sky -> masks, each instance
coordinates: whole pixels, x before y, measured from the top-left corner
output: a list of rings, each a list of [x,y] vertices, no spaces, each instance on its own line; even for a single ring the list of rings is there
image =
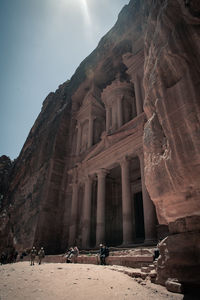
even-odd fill
[[[96,47],[99,41],[112,27],[116,22],[118,14],[124,5],[128,4],[129,0],[0,0],[0,155],[8,155],[12,160],[18,157],[29,132],[41,110],[42,103],[48,94],[55,91],[59,85],[71,78],[77,68],[84,58],[88,56]]]

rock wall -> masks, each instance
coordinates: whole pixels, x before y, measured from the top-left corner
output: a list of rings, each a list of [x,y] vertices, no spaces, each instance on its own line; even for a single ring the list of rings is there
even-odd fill
[[[9,207],[9,202],[7,198],[7,195],[9,186],[10,176],[12,169],[12,164],[11,160],[6,156],[4,155],[0,157],[0,242],[1,240],[0,247],[0,252],[4,250],[5,248],[9,249],[12,247],[13,243],[12,235],[10,227],[8,211]]]
[[[5,236],[5,232],[9,232],[9,240],[4,243],[12,243],[19,250],[36,246],[44,246],[48,254],[63,252],[68,245],[72,190],[68,172],[77,162],[75,155],[76,123],[75,115],[79,109],[86,94],[90,94],[99,101],[102,91],[116,79],[129,82],[132,76],[124,62],[125,54],[127,62],[138,55],[138,59],[142,61],[144,51],[144,88],[145,98],[144,109],[147,120],[144,130],[144,148],[145,178],[148,191],[155,205],[160,226],[169,225],[169,236],[164,243],[164,249],[158,263],[158,282],[164,284],[167,277],[175,277],[182,282],[191,284],[187,270],[196,272],[195,261],[199,268],[199,225],[196,221],[200,213],[200,188],[199,184],[200,172],[200,103],[199,99],[200,91],[200,62],[199,58],[200,50],[200,5],[198,1],[166,0],[132,0],[122,10],[114,27],[103,37],[98,46],[80,65],[70,80],[61,85],[55,93],[50,93],[44,102],[41,112],[29,134],[22,150],[17,160],[13,163],[9,186],[6,191],[6,200],[0,210],[5,212],[5,226],[0,228],[1,237]],[[192,282],[199,283],[199,279],[197,275]],[[188,254],[193,258],[188,260]]]
[[[144,109],[148,119],[144,131],[145,176],[147,188],[156,207],[157,215],[160,224],[170,224],[169,229],[170,235],[161,246],[161,256],[158,266],[158,282],[163,284],[168,277],[175,278],[184,283],[193,282],[200,283],[200,277],[196,275],[192,277],[192,273],[196,274],[200,263],[199,254],[200,233],[197,218],[200,214],[200,163],[200,102],[199,98],[200,90],[200,61],[199,57],[200,49],[200,5],[198,1],[169,1],[152,1],[147,23],[145,38],[145,56],[144,77],[145,99]],[[177,224],[186,224],[181,228]]]
[[[74,150],[74,145],[76,129],[76,120],[74,116],[79,109],[86,94],[90,93],[94,93],[95,97],[101,94],[102,90],[116,78],[118,72],[121,80],[128,80],[127,69],[123,62],[122,54],[133,51],[137,51],[141,44],[141,18],[138,12],[139,5],[139,1],[132,1],[120,12],[118,20],[113,28],[103,37],[98,46],[80,65],[71,79],[61,85],[55,93],[50,93],[45,100],[40,114],[32,128],[17,160],[14,162],[9,187],[7,193],[7,204],[6,216],[12,236],[13,245],[20,251],[31,248],[33,245],[38,246],[44,246],[47,253],[51,254],[56,253],[63,252],[68,245],[69,229],[69,219],[71,208],[71,196],[72,192],[68,175],[68,170],[74,166],[76,161]],[[133,41],[137,42],[133,47]]]

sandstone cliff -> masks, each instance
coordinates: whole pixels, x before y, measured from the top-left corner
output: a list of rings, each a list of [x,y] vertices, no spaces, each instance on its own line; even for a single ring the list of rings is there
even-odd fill
[[[68,225],[70,209],[70,201],[67,195],[68,176],[67,171],[73,164],[72,141],[75,128],[75,122],[73,115],[79,108],[86,94],[90,91],[92,86],[98,95],[115,77],[118,72],[122,78],[127,78],[126,67],[123,63],[122,57],[124,53],[131,52],[137,52],[142,46],[142,17],[139,13],[139,9],[140,5],[139,1],[131,1],[121,12],[115,26],[103,37],[98,46],[80,65],[70,80],[60,86],[56,92],[48,95],[43,104],[41,112],[31,130],[18,158],[15,162],[12,171],[7,199],[6,211],[9,216],[10,228],[12,228],[13,240],[15,246],[19,249],[26,248],[30,248],[33,244],[38,245],[42,243],[48,253],[57,253],[66,249],[68,236]],[[9,204],[12,208],[12,214],[10,211]]]
[[[67,247],[70,210],[71,205],[70,190],[70,181],[68,177],[68,171],[76,162],[74,152],[74,137],[76,122],[74,115],[79,109],[86,94],[91,92],[99,102],[102,90],[114,80],[119,73],[120,79],[128,81],[130,75],[124,62],[125,54],[136,55],[144,51],[144,82],[145,98],[144,109],[147,120],[144,130],[143,144],[144,148],[145,176],[145,182],[149,193],[155,205],[159,224],[169,225],[170,235],[163,244],[164,250],[158,266],[158,282],[163,284],[168,277],[176,277],[182,282],[200,283],[199,275],[195,275],[193,280],[191,274],[197,274],[200,260],[199,253],[200,238],[199,229],[200,203],[199,199],[200,193],[199,183],[200,179],[200,145],[199,141],[200,129],[200,103],[199,99],[200,89],[200,43],[199,39],[200,27],[200,5],[198,1],[168,0],[132,0],[122,10],[114,27],[103,37],[98,46],[80,65],[70,80],[61,85],[55,93],[50,93],[44,102],[41,112],[32,128],[21,152],[12,169],[9,186],[6,192],[6,200],[3,207],[6,218],[7,229],[12,237],[12,242],[18,249],[29,248],[33,245],[43,245],[49,253],[57,253],[63,251]]]
[[[200,62],[199,58],[200,46],[199,34],[200,22],[200,5],[198,1],[154,1],[151,6],[146,28],[145,41],[145,54],[144,77],[145,98],[144,109],[148,120],[145,126],[144,135],[145,175],[147,188],[156,207],[159,224],[169,224],[170,236],[161,244],[162,256],[158,265],[159,271],[158,282],[164,283],[168,277],[176,277],[182,282],[199,281],[198,271],[200,236],[199,230],[200,200],[200,172],[199,161],[200,145],[199,141],[200,129],[200,103],[199,99],[200,89]]]

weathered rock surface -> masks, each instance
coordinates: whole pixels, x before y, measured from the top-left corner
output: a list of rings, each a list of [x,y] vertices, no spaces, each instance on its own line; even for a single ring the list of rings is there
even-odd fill
[[[83,102],[86,95],[104,105],[100,98],[102,91],[108,86],[112,87],[117,77],[120,82],[131,82],[136,69],[144,65],[136,77],[136,81],[144,79],[144,90],[135,90],[136,99],[145,96],[144,109],[147,121],[145,125],[143,139],[145,174],[145,184],[156,208],[158,221],[161,226],[169,225],[169,235],[160,246],[161,256],[158,261],[158,282],[164,285],[168,278],[176,278],[183,284],[200,284],[198,272],[200,265],[199,251],[200,247],[199,225],[200,207],[200,138],[200,58],[200,5],[198,1],[166,0],[131,0],[120,13],[117,23],[100,42],[98,46],[80,65],[70,80],[61,85],[55,93],[50,93],[44,102],[41,112],[32,128],[19,156],[13,165],[9,179],[10,183],[3,191],[7,200],[1,208],[1,214],[6,207],[4,227],[0,228],[0,238],[5,236],[5,232],[9,232],[9,239],[5,241],[7,245],[11,243],[19,250],[35,245],[44,246],[48,254],[63,252],[68,245],[71,202],[71,183],[67,172],[78,163],[75,156],[76,115]],[[80,159],[90,155],[90,150],[80,154]],[[142,105],[137,104],[137,114],[142,113]],[[153,208],[153,205],[149,209],[149,215]],[[99,132],[94,138],[99,139]]]
[[[157,282],[164,285],[168,278],[177,278],[179,283],[184,283],[186,287],[191,286],[198,286],[200,281],[199,265],[200,263],[200,217],[194,216],[196,217],[188,217],[180,219],[175,222],[169,224],[170,235],[162,241],[159,245],[161,255],[158,260],[157,265],[157,274],[158,272]]]
[[[178,1],[155,1],[150,10],[145,39],[145,58],[144,77],[145,99],[144,109],[148,119],[145,126],[144,135],[145,175],[147,188],[156,207],[157,215],[160,224],[169,224],[170,235],[161,246],[161,257],[158,262],[159,282],[163,283],[168,277],[177,278],[181,282],[200,282],[200,278],[197,274],[200,264],[198,255],[200,239],[199,229],[200,201],[200,188],[199,184],[200,176],[200,145],[199,141],[200,127],[200,103],[199,99],[200,87],[200,62],[199,58],[200,42],[199,38],[200,18],[200,5],[198,1]]]
[[[145,41],[145,52],[146,56],[144,81],[145,93],[145,102],[144,107],[148,120],[145,127],[144,136],[145,164],[146,183],[152,199],[156,206],[159,223],[166,224],[180,218],[192,215],[199,215],[200,211],[200,206],[199,197],[200,193],[199,184],[200,173],[199,162],[200,145],[199,141],[200,125],[199,115],[200,111],[199,93],[200,89],[199,69],[200,67],[199,54],[199,34],[198,30],[200,23],[200,19],[193,17],[184,5],[184,1],[163,1],[162,4],[158,1],[151,10],[147,27],[147,31]]]
[[[9,185],[10,176],[12,168],[12,163],[9,157],[8,157],[4,155],[0,157],[0,242],[0,253],[3,249],[8,248],[10,248],[13,244],[11,229],[9,221],[9,214],[10,204],[8,199],[7,196]]]
[[[18,250],[29,248],[34,244],[38,246],[42,244],[48,253],[55,253],[62,252],[67,248],[68,238],[69,219],[71,207],[71,199],[69,195],[69,183],[67,171],[74,165],[74,155],[73,140],[76,124],[73,116],[78,110],[85,96],[90,90],[92,86],[96,96],[109,84],[115,79],[117,73],[121,74],[121,80],[125,80],[128,76],[122,58],[123,54],[138,49],[138,42],[133,47],[133,41],[141,37],[141,18],[137,10],[139,4],[132,0],[121,12],[118,20],[114,27],[103,37],[98,46],[80,65],[70,80],[61,85],[55,93],[50,93],[45,100],[40,114],[31,130],[19,156],[14,164],[11,176],[9,188],[7,196],[12,207],[12,211],[9,215],[9,220],[13,233],[13,242]]]

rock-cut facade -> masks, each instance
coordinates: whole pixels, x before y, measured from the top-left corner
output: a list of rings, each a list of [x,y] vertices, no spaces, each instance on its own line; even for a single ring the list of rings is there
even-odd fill
[[[44,101],[41,112],[31,130],[18,158],[12,164],[5,156],[0,159],[0,177],[1,181],[0,198],[1,219],[0,228],[1,250],[14,247],[20,250],[43,246],[48,254],[62,253],[69,247],[75,245],[83,249],[96,248],[101,242],[113,246],[132,246],[140,244],[148,245],[157,242],[161,237],[160,252],[157,268],[157,282],[163,284],[169,278],[175,278],[186,285],[199,285],[200,250],[200,142],[200,58],[200,6],[199,1],[169,0],[132,0],[122,10],[114,27],[102,38],[97,47],[80,65],[71,79],[59,86],[55,93],[50,93]]]

